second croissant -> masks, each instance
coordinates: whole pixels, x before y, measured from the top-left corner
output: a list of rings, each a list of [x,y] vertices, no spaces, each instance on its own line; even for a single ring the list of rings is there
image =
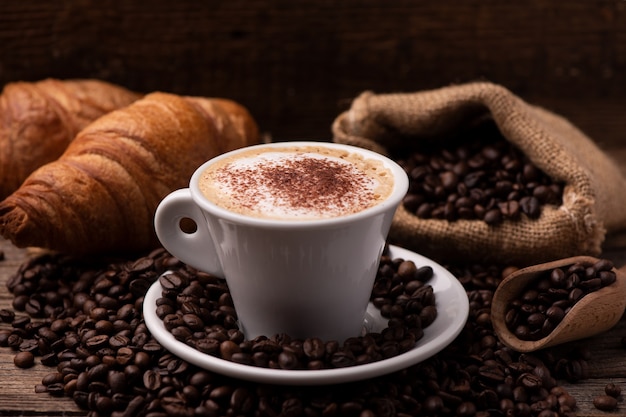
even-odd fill
[[[14,82],[5,85],[0,96],[0,200],[16,190],[27,176],[37,168],[58,158],[80,130],[99,117],[109,112],[127,106],[142,96],[112,83],[92,79],[74,80],[45,79],[37,82]]]

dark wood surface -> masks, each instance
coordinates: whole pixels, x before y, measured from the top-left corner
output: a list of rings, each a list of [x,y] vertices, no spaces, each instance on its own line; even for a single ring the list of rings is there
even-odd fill
[[[161,91],[233,98],[249,108],[263,130],[275,139],[329,139],[332,119],[350,104],[350,100],[364,90],[379,92],[415,91],[475,80],[487,80],[504,85],[528,101],[550,109],[570,119],[616,159],[626,171],[626,0],[529,1],[507,2],[496,0],[437,1],[331,0],[280,1],[258,0],[206,1],[58,1],[0,2],[0,85],[16,80],[36,80],[48,77],[65,78],[96,78],[111,81],[141,92]],[[0,415],[82,415],[71,400],[34,393],[34,387],[49,370],[41,365],[23,371],[14,367],[12,353],[0,348]],[[577,398],[580,416],[604,416],[591,403],[609,381],[626,386],[626,351],[619,343],[626,334],[625,318],[614,329],[591,340],[592,355],[589,379],[576,384],[562,383]],[[4,284],[29,253],[0,241],[7,260],[0,262],[0,308],[9,307],[12,299]],[[626,233],[608,237],[604,255],[626,266]],[[610,415],[626,415],[626,404],[621,402],[619,411]]]

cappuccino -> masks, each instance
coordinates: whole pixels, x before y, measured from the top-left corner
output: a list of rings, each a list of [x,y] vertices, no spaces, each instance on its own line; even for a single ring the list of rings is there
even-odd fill
[[[394,181],[392,173],[381,161],[365,157],[359,153],[318,145],[297,146],[288,145],[282,147],[251,149],[220,160],[209,166],[202,172],[198,185],[203,195],[214,204],[233,212],[259,218],[293,220],[307,220],[333,218],[353,214],[374,206],[387,199],[393,191]]]
[[[163,246],[174,256],[186,264],[206,273],[224,278],[229,288],[241,331],[249,341],[261,335],[269,337],[284,333],[296,338],[317,337],[321,339],[342,341],[360,334],[379,262],[397,208],[408,190],[409,180],[403,168],[383,155],[350,145],[308,141],[263,144],[235,150],[215,157],[195,170],[187,188],[176,190],[163,199],[155,212],[155,230]],[[181,219],[191,219],[197,226],[193,232],[183,227]]]

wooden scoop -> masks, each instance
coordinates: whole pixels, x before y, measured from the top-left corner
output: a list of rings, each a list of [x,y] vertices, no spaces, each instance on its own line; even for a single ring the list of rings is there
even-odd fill
[[[603,332],[614,326],[621,318],[626,307],[626,271],[613,269],[616,274],[616,282],[586,295],[576,303],[549,335],[541,339],[530,341],[519,339],[508,328],[505,321],[505,316],[509,303],[523,292],[533,280],[539,277],[543,271],[571,265],[578,262],[591,263],[598,262],[597,258],[585,256],[578,256],[532,266],[516,271],[504,279],[495,291],[492,301],[491,314],[492,324],[495,332],[502,343],[519,352],[529,352],[571,341],[586,338]]]

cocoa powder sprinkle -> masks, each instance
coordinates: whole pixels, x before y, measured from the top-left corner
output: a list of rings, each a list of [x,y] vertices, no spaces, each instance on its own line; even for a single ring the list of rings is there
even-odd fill
[[[279,208],[297,217],[333,217],[357,212],[369,207],[377,202],[371,177],[347,163],[325,158],[310,157],[305,155],[298,155],[293,159],[276,161],[265,160],[251,167],[236,167],[228,165],[217,171],[216,179],[227,186],[232,192],[231,199],[239,206],[255,212],[263,212],[264,204]]]

